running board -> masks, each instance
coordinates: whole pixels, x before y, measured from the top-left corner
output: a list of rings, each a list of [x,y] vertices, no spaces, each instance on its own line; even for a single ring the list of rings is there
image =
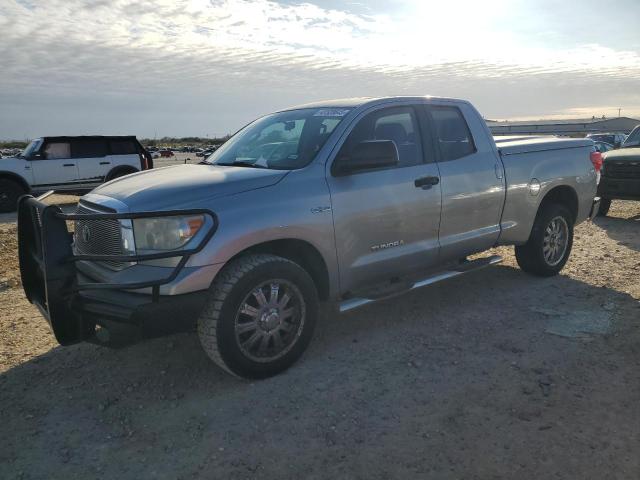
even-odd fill
[[[377,301],[393,297],[403,293],[429,285],[486,267],[492,265],[500,263],[504,260],[500,255],[493,255],[493,256],[482,258],[476,260],[464,262],[455,268],[440,272],[411,284],[406,288],[388,295],[374,298],[370,298],[356,297],[345,300],[339,304],[339,309],[340,313],[346,312]]]

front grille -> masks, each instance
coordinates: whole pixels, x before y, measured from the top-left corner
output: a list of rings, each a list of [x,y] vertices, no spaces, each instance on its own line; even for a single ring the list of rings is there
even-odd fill
[[[636,162],[606,162],[603,175],[607,177],[621,179],[640,179],[640,161]]]
[[[102,219],[100,220],[76,220],[74,230],[74,249],[76,254],[101,255],[124,255],[122,244],[121,230],[119,221],[114,219]],[[110,209],[98,209],[98,207],[89,206],[79,203],[75,213],[82,214],[113,213],[114,211]],[[113,269],[121,269],[128,264],[123,262],[111,261],[104,261],[100,263]]]

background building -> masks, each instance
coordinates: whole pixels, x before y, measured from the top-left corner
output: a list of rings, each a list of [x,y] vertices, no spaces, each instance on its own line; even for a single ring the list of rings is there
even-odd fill
[[[627,134],[636,126],[640,124],[640,120],[627,117],[618,117],[614,118],[594,118],[588,119],[554,120],[516,121],[499,121],[487,120],[488,125],[493,134],[498,135],[525,134],[549,134],[579,136],[583,136],[590,133],[597,133],[618,132]]]

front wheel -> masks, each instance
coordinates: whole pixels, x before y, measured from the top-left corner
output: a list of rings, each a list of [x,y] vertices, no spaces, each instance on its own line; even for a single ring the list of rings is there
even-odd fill
[[[25,192],[21,185],[11,179],[1,178],[0,181],[0,213],[6,213],[16,211],[18,199],[27,192]]]
[[[314,282],[305,270],[295,263],[287,259],[267,254],[257,254],[239,258],[224,268],[211,286],[209,300],[198,321],[198,334],[204,350],[213,361],[228,372],[244,378],[264,378],[278,374],[293,364],[302,354],[311,340],[315,326],[318,307],[318,297]]]
[[[562,205],[556,204],[548,204],[538,213],[529,239],[525,245],[515,247],[516,260],[523,271],[537,275],[546,277],[558,274],[567,262],[571,251],[573,240],[573,217],[568,209]]]

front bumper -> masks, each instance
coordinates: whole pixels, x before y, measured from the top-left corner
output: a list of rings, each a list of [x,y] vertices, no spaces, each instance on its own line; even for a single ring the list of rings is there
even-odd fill
[[[632,200],[640,200],[640,179],[629,178],[629,179],[614,178],[603,176],[598,186],[598,195],[603,198],[611,199]]]
[[[207,296],[207,290],[173,296],[161,296],[154,302],[149,295],[118,291],[101,290],[80,292],[73,302],[73,311],[90,335],[82,340],[111,347],[125,346],[146,339],[194,329],[197,318],[204,306]]]
[[[56,205],[47,205],[28,195],[20,199],[18,205],[18,245],[21,277],[27,299],[37,307],[50,325],[58,342],[63,346],[85,341],[92,341],[111,346],[118,346],[152,336],[190,329],[206,301],[206,290],[182,295],[160,296],[160,287],[176,279],[191,256],[202,250],[217,228],[217,217],[208,210],[131,213],[66,214]],[[188,215],[192,214],[209,215],[213,220],[211,228],[196,247],[187,249],[143,255],[75,255],[72,249],[72,237],[65,223],[70,220],[130,219],[165,215]],[[121,282],[116,283],[94,282],[77,270],[76,261],[135,261],[180,257],[177,266],[169,271],[169,275],[129,283]],[[144,288],[151,288],[151,294],[132,293]],[[158,269],[160,276],[168,269]]]

